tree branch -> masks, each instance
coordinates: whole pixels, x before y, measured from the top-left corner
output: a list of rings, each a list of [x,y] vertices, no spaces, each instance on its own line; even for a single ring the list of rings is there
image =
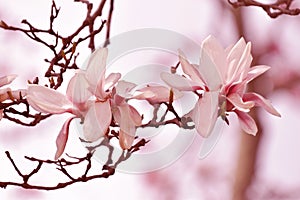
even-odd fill
[[[299,15],[300,13],[300,9],[298,8],[291,8],[291,3],[292,5],[293,0],[278,0],[274,3],[264,4],[266,3],[260,3],[259,1],[251,0],[237,0],[231,1],[233,0],[228,0],[228,3],[234,7],[235,8],[242,7],[246,7],[250,6],[259,7],[265,11],[271,18],[275,18],[281,15],[293,15],[291,16]]]

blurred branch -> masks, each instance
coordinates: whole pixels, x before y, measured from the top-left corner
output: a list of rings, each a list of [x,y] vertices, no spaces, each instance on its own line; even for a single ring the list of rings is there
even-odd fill
[[[287,75],[282,78],[277,78],[281,80],[279,81],[274,81],[274,90],[285,90],[289,91],[293,90],[298,87],[299,87],[300,83],[300,73],[297,71],[292,71],[287,74]],[[299,93],[300,95],[300,90]]]
[[[265,4],[258,1],[252,0],[228,0],[228,3],[234,7],[235,8],[242,7],[246,7],[250,6],[259,7],[263,9],[271,18],[275,18],[281,15],[299,15],[300,13],[300,9],[298,8],[291,8],[291,3],[292,5],[293,0],[278,0],[274,3]]]
[[[258,151],[260,146],[263,133],[263,127],[261,123],[257,112],[255,108],[250,112],[251,117],[253,118],[256,123],[258,130],[257,135],[254,137],[246,133],[242,132],[238,151],[239,153],[237,159],[234,178],[235,178],[233,187],[232,196],[232,200],[242,200],[240,199],[246,200],[248,199],[247,195],[247,191],[251,184],[255,175],[256,167],[258,156]],[[238,36],[246,38],[245,33],[245,22],[242,11],[238,9],[237,10],[233,10],[234,20]],[[259,61],[261,55],[257,54],[253,56],[254,59],[252,64],[257,65]],[[249,84],[248,90],[252,91],[256,91],[255,84],[255,80]]]

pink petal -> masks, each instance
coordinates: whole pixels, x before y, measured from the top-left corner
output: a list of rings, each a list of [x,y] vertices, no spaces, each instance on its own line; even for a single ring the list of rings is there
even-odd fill
[[[105,80],[104,92],[105,91],[111,89],[118,81],[121,78],[121,74],[119,73],[111,73]]]
[[[132,92],[132,91],[137,85],[133,83],[122,80],[120,81],[119,81],[115,88],[116,88],[116,93],[120,96],[125,97],[123,98],[130,97]]]
[[[225,50],[216,38],[210,35],[203,41],[202,46],[202,47],[209,56],[214,63],[217,69],[216,71],[218,72],[222,82],[224,83],[227,71],[227,67]]]
[[[37,85],[29,85],[28,87],[27,94],[27,98],[26,98],[30,106],[31,106],[36,110],[40,112],[47,113],[58,114],[66,112],[72,112],[72,108],[73,108],[72,104],[67,98],[67,97],[60,93],[55,90],[43,86]]]
[[[125,103],[126,101],[126,99],[124,97],[120,96],[117,94],[116,93],[113,97],[113,99],[111,101],[113,105],[114,106],[118,106]]]
[[[244,51],[246,47],[246,43],[243,37],[241,37],[239,41],[230,49],[226,49],[227,53],[228,51],[227,60],[229,60],[230,61],[238,59],[239,60],[241,58]],[[231,70],[234,71],[236,70]]]
[[[0,77],[0,87],[2,87],[2,86],[10,84],[10,83],[18,76],[13,74],[11,75]]]
[[[204,80],[201,76],[201,75],[196,67],[188,62],[188,61],[185,57],[182,51],[180,49],[179,51],[179,57],[180,63],[182,67],[184,73],[188,75],[193,81],[199,83],[199,85],[206,85],[204,84]]]
[[[237,77],[236,76],[236,81],[242,81],[247,75],[250,68],[251,63],[253,59],[252,55],[251,54],[251,42],[247,43],[246,47],[238,64],[238,69],[236,73]]]
[[[227,56],[227,61],[229,65],[227,70],[227,74],[226,78],[227,82],[232,82],[235,78],[239,69],[239,63],[245,51],[247,45],[244,39],[242,38],[240,38],[240,39],[230,50]]]
[[[240,124],[242,129],[247,133],[255,136],[258,130],[255,122],[252,117],[248,114],[237,110],[235,110],[235,112],[237,115],[239,119]]]
[[[256,93],[247,93],[243,95],[243,100],[247,101],[251,101],[255,102],[256,106],[260,106],[263,107],[266,111],[275,116],[281,117],[280,113],[272,106],[271,102],[260,95]]]
[[[204,86],[199,84],[199,83],[194,82],[188,79],[183,77],[176,74],[171,74],[164,72],[162,72],[160,76],[161,76],[161,79],[165,82],[171,87],[179,90],[180,91],[193,91],[198,90],[204,88]]]
[[[131,135],[135,135],[135,126],[141,124],[141,117],[139,114],[133,107],[126,103],[120,106],[118,106],[118,108],[120,112],[120,122],[119,120],[120,129],[121,129],[126,133]]]
[[[86,73],[87,77],[87,79],[91,84],[92,85],[96,86],[99,81],[101,81],[101,78],[103,78],[103,76],[106,66],[106,61],[108,53],[108,52],[107,48],[99,48],[91,55],[89,59]]]
[[[72,117],[68,119],[64,124],[56,140],[56,142],[57,150],[55,156],[55,160],[57,160],[62,154],[63,153],[68,139],[69,131],[70,122],[75,118],[73,117]]]
[[[265,72],[271,68],[268,66],[262,65],[258,65],[260,66],[251,67],[248,73],[246,78],[245,79],[247,82],[248,83],[257,77]]]
[[[213,129],[217,119],[218,107],[218,92],[206,92],[201,99],[198,100],[192,113],[192,118],[195,124],[195,127],[199,134],[204,137],[209,137]]]
[[[125,150],[126,149],[130,149],[134,141],[135,137],[130,135],[125,132],[121,130],[119,132],[119,143],[121,148]],[[134,131],[135,133],[135,130]]]
[[[140,126],[142,123],[142,118],[141,116],[136,109],[132,106],[128,104],[129,108],[129,114],[131,119],[135,126]]]
[[[121,114],[120,110],[118,106],[114,107],[113,106],[112,111],[114,121],[118,124],[120,124],[121,120]]]
[[[246,77],[250,67],[251,61],[252,63],[251,48],[251,43],[247,43],[243,51],[232,55],[240,56],[239,57],[235,57],[231,58],[231,59],[235,60],[233,65],[230,66],[229,71],[227,78],[227,82],[240,82]],[[237,48],[238,51],[243,50]],[[232,61],[230,60],[229,60],[230,62]],[[238,54],[241,53],[243,54]]]
[[[219,70],[217,64],[216,66],[215,62],[212,57],[209,53],[212,53],[203,48],[202,47],[200,54],[199,72],[201,75],[201,76],[205,78],[205,82],[207,87],[212,91],[214,91],[220,88],[223,82],[222,77],[223,76]],[[205,46],[205,40],[204,43],[203,45]]]
[[[247,87],[247,83],[244,81],[240,83],[238,83],[226,85],[225,90],[225,92],[223,93],[227,94],[227,96],[231,94],[235,93],[241,96],[245,93]]]
[[[252,101],[246,101],[244,102],[240,95],[236,94],[238,93],[234,93],[227,96],[227,100],[234,105],[234,107],[240,111],[244,112],[248,112],[250,111],[250,107],[251,108],[256,104]]]
[[[135,135],[136,131],[136,126],[140,126],[142,122],[142,119],[138,112],[133,107],[128,104],[123,104],[122,106],[118,106],[118,107],[120,114],[119,124],[120,126],[120,139],[119,137],[120,146],[124,149],[128,149],[131,147],[134,140]]]
[[[71,102],[75,104],[75,106],[79,108],[81,110],[83,110],[87,100],[92,96],[92,93],[88,90],[89,86],[89,85],[85,77],[85,75],[86,74],[78,72],[80,73],[76,73],[71,79],[68,85],[67,91],[66,93],[68,98]]]
[[[108,129],[111,122],[112,116],[110,102],[108,101],[104,101],[106,102],[97,102],[92,104],[87,113],[85,117],[83,126],[84,136],[87,141],[89,141],[93,142],[104,136]]]

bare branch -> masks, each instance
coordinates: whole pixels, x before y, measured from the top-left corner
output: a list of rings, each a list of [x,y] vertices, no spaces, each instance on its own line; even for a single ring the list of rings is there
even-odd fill
[[[267,4],[259,2],[260,1],[250,0],[237,0],[231,1],[233,0],[228,0],[228,3],[232,5],[235,8],[242,7],[246,7],[250,6],[259,7],[263,9],[271,18],[275,18],[281,15],[293,15],[291,16],[299,15],[300,13],[300,9],[298,8],[290,8],[293,1],[294,0],[278,0],[274,3]]]

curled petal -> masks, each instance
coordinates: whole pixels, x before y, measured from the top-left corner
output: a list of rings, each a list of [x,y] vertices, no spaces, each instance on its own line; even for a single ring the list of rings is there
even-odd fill
[[[183,77],[176,74],[171,74],[164,72],[162,72],[161,75],[161,79],[165,82],[171,87],[179,90],[180,91],[193,91],[198,90],[204,88],[204,86],[199,84],[200,83],[195,82]]]
[[[248,82],[246,83],[248,83],[257,77],[265,72],[270,69],[270,67],[265,65],[258,65],[260,66],[251,67],[249,71],[245,80]]]
[[[118,81],[121,77],[121,74],[119,73],[111,73],[105,80],[104,91],[111,89]]]
[[[248,112],[250,111],[250,107],[251,108],[256,104],[252,101],[248,101],[244,102],[240,95],[236,94],[238,93],[232,93],[234,94],[230,94],[227,98],[228,101],[233,104],[235,108],[243,112]]]
[[[188,75],[191,79],[192,80],[198,83],[200,84],[198,85],[206,85],[204,84],[204,80],[201,76],[201,75],[196,67],[188,62],[184,55],[184,54],[180,49],[179,52],[179,57],[180,63],[182,67],[184,73]]]
[[[271,102],[260,95],[256,93],[247,93],[243,95],[243,100],[248,101],[254,101],[256,106],[260,106],[266,110],[266,111],[275,116],[281,117],[280,113],[272,106]]]
[[[55,90],[43,86],[35,85],[29,85],[28,87],[27,94],[27,98],[26,98],[30,106],[31,106],[36,110],[40,112],[47,113],[58,114],[66,112],[72,112],[72,108],[73,108],[72,104],[67,98],[67,97],[60,93]]]
[[[77,107],[83,109],[84,105],[89,98],[91,97],[92,93],[88,90],[89,86],[84,73],[79,72],[72,77],[68,85],[66,94],[67,94],[68,99]]]
[[[69,131],[70,122],[75,118],[73,117],[72,117],[68,119],[64,124],[56,140],[56,142],[57,150],[55,156],[55,160],[57,160],[62,154],[63,153],[68,139]]]
[[[209,137],[215,125],[217,119],[218,107],[218,102],[219,104],[218,97],[218,92],[206,92],[201,99],[199,99],[195,106],[194,110],[192,112],[192,118],[195,124],[195,127],[197,131],[201,136],[205,137]]]
[[[130,97],[132,96],[132,91],[137,85],[133,83],[122,80],[120,81],[119,81],[115,88],[116,88],[116,93],[120,96],[125,97],[123,98]]]
[[[248,114],[237,110],[235,110],[235,112],[237,115],[239,119],[240,124],[242,129],[247,133],[255,136],[258,130],[255,122],[252,117]]]
[[[5,85],[9,84],[18,76],[13,74],[11,75],[0,77],[0,87],[4,86]]]
[[[108,129],[111,122],[112,116],[110,102],[108,101],[104,101],[106,102],[97,102],[92,104],[89,109],[85,117],[83,126],[84,136],[87,141],[89,141],[93,142],[104,136]]]

